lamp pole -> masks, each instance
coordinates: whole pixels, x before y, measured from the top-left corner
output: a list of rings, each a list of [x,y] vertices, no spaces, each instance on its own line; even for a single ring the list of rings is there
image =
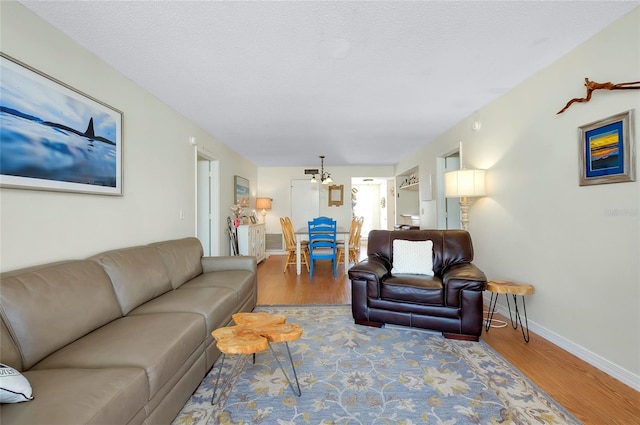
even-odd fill
[[[460,208],[460,217],[461,225],[463,230],[468,231],[469,215],[469,210],[471,203],[466,196],[461,197],[459,202]]]

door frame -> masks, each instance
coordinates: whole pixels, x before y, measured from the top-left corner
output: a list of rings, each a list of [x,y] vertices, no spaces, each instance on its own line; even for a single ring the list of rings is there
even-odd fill
[[[221,239],[220,210],[220,168],[219,161],[209,155],[198,147],[195,151],[195,177],[196,205],[195,209],[196,213],[196,224],[195,235],[202,241],[205,255],[216,256],[220,256],[222,243]],[[208,231],[202,228],[200,224],[200,219],[206,206],[208,206],[209,222],[209,227]],[[200,190],[203,185],[209,185],[208,198],[202,195]],[[199,166],[199,162],[208,162],[208,173],[203,172]],[[204,236],[208,236],[209,244],[207,248],[205,244],[202,240]]]
[[[444,177],[444,173],[451,170],[447,169],[446,164],[447,158],[456,156],[459,157],[459,162],[458,169],[462,168],[462,147],[460,141],[458,147],[444,153],[436,158],[437,186],[437,225],[439,229],[460,228],[460,224],[456,227],[448,226],[447,199],[445,196]],[[459,215],[459,208],[458,210],[457,209]]]

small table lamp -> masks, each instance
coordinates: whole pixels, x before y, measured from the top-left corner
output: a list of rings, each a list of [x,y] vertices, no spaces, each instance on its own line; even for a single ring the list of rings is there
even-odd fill
[[[262,222],[265,223],[266,217],[266,210],[270,210],[272,207],[272,199],[270,198],[256,198],[256,209],[262,209],[261,213],[262,217]]]
[[[450,198],[460,198],[459,202],[461,213],[461,224],[463,230],[468,230],[468,226],[469,218],[468,214],[470,203],[467,198],[474,197],[485,196],[485,170],[470,170],[463,169],[444,173],[445,183],[445,197]]]

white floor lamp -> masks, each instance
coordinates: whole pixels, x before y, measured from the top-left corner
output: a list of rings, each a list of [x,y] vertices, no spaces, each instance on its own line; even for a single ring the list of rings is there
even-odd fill
[[[460,170],[452,171],[444,174],[445,182],[445,198],[460,198],[459,204],[460,206],[460,216],[461,225],[463,230],[468,230],[469,217],[468,213],[471,203],[467,198],[485,196],[485,170],[470,170],[462,169]]]

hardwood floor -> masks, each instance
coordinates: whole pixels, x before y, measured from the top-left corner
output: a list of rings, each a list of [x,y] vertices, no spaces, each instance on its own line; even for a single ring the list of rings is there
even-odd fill
[[[482,338],[492,347],[542,389],[586,425],[627,425],[640,424],[640,393],[533,333],[528,344],[524,342],[520,330],[513,330],[510,325],[504,328],[491,328],[487,334],[483,329]],[[311,281],[305,268],[299,277],[295,272],[295,266],[291,266],[283,273],[285,255],[272,255],[258,266],[258,305],[267,305],[350,304],[351,300],[350,282],[344,270],[344,265],[338,266],[338,278],[334,280],[329,262],[317,262],[314,277]],[[502,316],[497,319],[505,320]]]

